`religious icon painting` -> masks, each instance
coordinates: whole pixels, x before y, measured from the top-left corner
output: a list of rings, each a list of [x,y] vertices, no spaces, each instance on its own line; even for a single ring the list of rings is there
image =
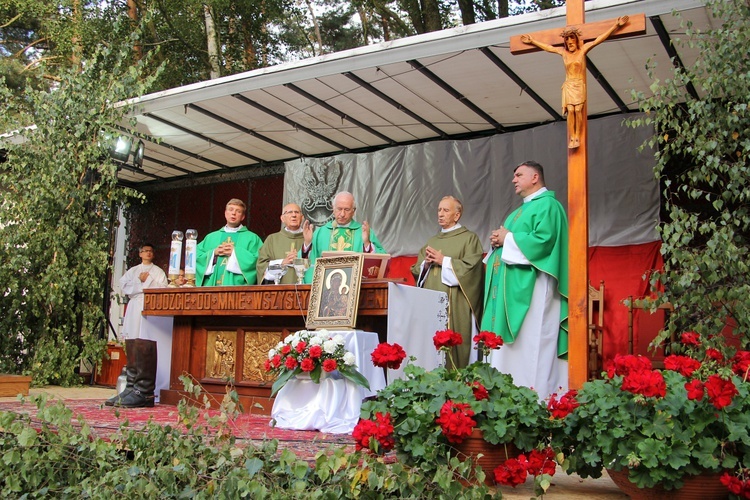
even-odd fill
[[[362,275],[363,257],[360,253],[351,255],[332,257],[322,257],[316,260],[313,275],[306,325],[306,329],[327,328],[336,328],[340,329],[355,328]]]

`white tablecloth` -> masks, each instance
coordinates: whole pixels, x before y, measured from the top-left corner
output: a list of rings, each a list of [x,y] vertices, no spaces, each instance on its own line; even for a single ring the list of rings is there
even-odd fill
[[[436,368],[441,363],[441,358],[432,340],[436,331],[447,329],[448,307],[448,299],[446,293],[405,285],[389,283],[388,334],[387,343],[397,343],[403,347],[407,355],[416,357],[414,364],[429,370]],[[398,370],[388,369],[388,382],[403,377],[404,362]]]
[[[378,334],[359,330],[330,331],[331,335],[342,334],[346,341],[346,349],[355,355],[358,370],[368,379],[370,391],[344,378],[321,377],[320,383],[316,384],[312,380],[296,378],[288,381],[276,395],[271,414],[277,427],[298,430],[316,430],[328,433],[351,433],[359,420],[361,405],[363,399],[376,393],[386,385],[383,369],[373,366],[370,355],[378,344]]]

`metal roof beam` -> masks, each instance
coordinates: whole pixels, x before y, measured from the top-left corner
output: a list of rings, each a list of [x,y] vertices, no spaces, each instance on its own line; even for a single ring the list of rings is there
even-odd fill
[[[443,139],[447,137],[446,133],[405,106],[401,104],[356,75],[350,72],[346,72],[342,74],[349,78],[360,86],[378,97],[397,109],[420,123],[431,130]]]
[[[672,62],[675,68],[684,70],[684,65],[675,48],[672,43],[671,38],[662,21],[660,15],[649,17],[661,42]],[[688,92],[694,99],[699,100],[699,97],[695,88],[692,83],[688,81],[686,84],[686,88]]]
[[[286,83],[284,86],[303,96],[332,113],[336,114],[338,116],[343,120],[349,121],[358,127],[377,137],[391,145],[397,145],[397,142],[381,133],[375,130],[369,126],[353,118],[338,110],[321,99],[311,94],[297,86],[291,83]]]
[[[562,116],[543,99],[522,79],[516,74],[488,47],[482,47],[480,50],[489,60],[499,68],[526,93],[549,114],[551,115],[554,120],[559,121],[563,120]]]
[[[290,119],[285,116],[270,109],[240,94],[235,93],[231,96],[252,107],[271,116],[291,126],[296,130],[302,131],[341,150],[345,152],[349,152],[349,149],[342,145],[326,137],[321,134],[298,123]]]
[[[265,142],[279,148],[287,151],[297,156],[302,156],[302,153],[286,145],[265,136],[252,130],[242,126],[230,120],[205,109],[195,104],[188,104],[187,107],[228,126]]]
[[[156,139],[146,134],[131,131],[121,126],[117,126],[116,128],[126,133],[147,141],[151,143],[197,160],[202,161],[215,166],[220,169],[229,169],[230,167],[211,159],[204,157],[200,155]]]
[[[630,111],[625,103],[594,64],[587,56],[586,59],[586,68],[588,70],[618,107],[622,113],[627,113]]]
[[[447,83],[423,65],[418,60],[408,60],[407,63],[424,75],[431,81],[447,92],[453,97],[487,122],[500,132],[506,132],[505,128],[492,117]]]
[[[211,145],[215,145],[222,148],[244,157],[255,161],[259,163],[265,163],[265,160],[262,159],[233,147],[227,145],[221,142],[212,139],[202,134],[198,133],[180,125],[174,123],[150,113],[147,113],[143,115],[157,121],[207,142]]]

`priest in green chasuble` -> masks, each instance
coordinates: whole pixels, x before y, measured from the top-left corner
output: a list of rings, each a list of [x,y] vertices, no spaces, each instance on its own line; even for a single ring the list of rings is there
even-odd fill
[[[515,384],[535,389],[542,400],[554,393],[560,394],[567,391],[568,383],[567,353],[568,349],[567,321],[568,315],[568,227],[566,214],[554,194],[545,187],[543,168],[538,162],[526,161],[514,170],[513,182],[516,194],[523,198],[523,204],[508,216],[503,226],[492,232],[491,239],[493,250],[487,257],[484,311],[481,328],[501,335],[505,341],[503,347],[492,353],[491,364],[502,372],[512,374]]]
[[[304,242],[302,225],[303,219],[299,205],[291,203],[284,206],[280,217],[284,227],[279,231],[268,236],[260,250],[257,263],[257,274],[258,284],[265,284],[274,283],[277,278],[281,284],[293,284],[297,281],[295,272],[286,267],[292,264]],[[280,266],[287,271],[268,268],[272,264]]]
[[[196,285],[201,286],[216,286],[255,285],[257,280],[256,275],[256,265],[259,251],[262,245],[262,241],[259,236],[249,230],[242,224],[246,214],[246,204],[237,198],[231,200],[226,204],[225,213],[226,225],[219,230],[208,234],[197,246],[196,265]]]
[[[416,262],[411,269],[419,287],[446,292],[449,300],[449,318],[448,327],[462,335],[463,343],[453,348],[451,355],[454,366],[460,368],[467,366],[471,352],[473,335],[478,332],[477,327],[481,315],[483,290],[483,267],[482,262],[483,248],[477,235],[459,224],[463,209],[461,202],[452,196],[446,196],[440,202],[438,208],[438,223],[441,228],[440,232],[430,238],[420,251]]]
[[[303,224],[304,246],[299,255],[310,259],[310,267],[305,275],[305,283],[311,284],[315,260],[325,251],[347,251],[365,253],[386,253],[375,234],[370,228],[369,224],[366,220],[361,224],[353,219],[356,211],[355,199],[351,193],[343,191],[336,194],[333,199],[333,219],[314,231],[313,226],[307,221]]]

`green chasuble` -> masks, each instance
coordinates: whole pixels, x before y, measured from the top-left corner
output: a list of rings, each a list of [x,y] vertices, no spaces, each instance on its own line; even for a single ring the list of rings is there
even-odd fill
[[[333,227],[334,221],[329,221],[324,225],[316,229],[313,235],[312,245],[308,255],[310,262],[310,267],[305,276],[305,283],[311,283],[312,279],[315,260],[325,251],[342,251],[363,252],[362,226],[359,222],[352,220],[347,227]],[[373,248],[373,253],[386,253],[376,236],[372,228],[370,231],[370,241]]]
[[[501,261],[502,247],[495,250],[488,259],[486,268],[484,316],[481,325],[481,330],[489,330],[501,335],[506,343],[514,342],[523,323],[530,304],[538,271],[546,273],[557,281],[557,289],[561,296],[560,323],[558,338],[558,356],[566,356],[568,348],[567,322],[568,314],[568,227],[566,214],[552,191],[547,191],[527,202],[510,214],[503,225],[511,232],[516,243],[531,265],[507,265]]]
[[[262,240],[254,233],[250,231],[244,226],[240,226],[237,232],[227,232],[224,228],[208,234],[197,246],[196,267],[196,285],[201,286],[218,286],[251,285],[256,285],[256,265],[258,257],[258,252],[262,245]],[[205,272],[215,249],[228,239],[234,242],[234,252],[240,267],[241,275],[227,270],[227,264],[230,258],[226,256],[217,256],[212,273],[205,277]]]
[[[297,233],[293,233],[284,229],[268,236],[258,254],[257,269],[257,281],[259,285],[263,281],[265,272],[270,262],[279,259],[284,259],[287,253],[291,251],[298,252],[302,247],[304,243],[303,233],[301,231]],[[298,280],[293,269],[290,267],[280,281],[281,284],[293,284]]]
[[[442,267],[434,264],[427,272],[422,288],[446,292],[449,300],[449,328],[461,334],[464,342],[452,351],[453,361],[457,367],[467,367],[472,346],[472,312],[477,323],[481,318],[483,291],[483,267],[482,263],[483,249],[478,237],[463,226],[452,231],[441,232],[430,238],[426,244],[420,251],[416,262],[411,269],[418,283],[422,263],[425,257],[426,247],[429,246],[440,251],[446,256],[451,257],[451,264],[460,286],[449,286],[443,283],[441,277]]]

